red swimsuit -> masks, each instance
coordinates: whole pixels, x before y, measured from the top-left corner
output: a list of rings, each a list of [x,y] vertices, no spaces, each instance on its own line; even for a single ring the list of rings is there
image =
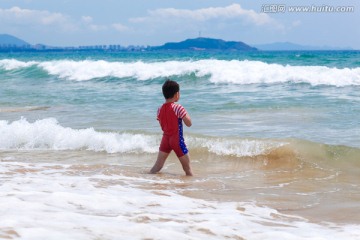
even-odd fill
[[[176,153],[177,157],[181,157],[188,153],[188,150],[184,141],[183,134],[182,119],[186,116],[187,112],[180,104],[176,104],[172,102],[164,103],[158,110],[157,119],[160,123],[161,127],[163,131],[163,135],[159,150],[163,152],[170,153],[172,149]]]

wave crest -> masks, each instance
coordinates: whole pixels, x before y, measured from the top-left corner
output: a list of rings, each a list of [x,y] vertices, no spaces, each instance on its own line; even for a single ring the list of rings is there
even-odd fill
[[[100,132],[92,128],[80,129],[76,129],[61,126],[55,118],[49,118],[38,120],[32,123],[23,118],[19,120],[11,122],[0,120],[0,150],[52,150],[57,151],[64,150],[87,151],[127,154],[153,154],[157,153],[162,134]],[[279,140],[275,139],[247,139],[235,137],[218,137],[187,135],[185,139],[192,156],[197,156],[194,158],[204,158],[215,155],[231,160],[242,159],[242,161],[249,160],[262,160],[266,166],[272,167],[283,167],[289,165],[297,165],[298,160],[314,162],[318,164],[335,164],[338,169],[339,157],[342,162],[351,162],[353,168],[359,168],[358,158],[360,149],[341,146],[325,145],[298,139]]]
[[[0,121],[0,149],[22,149],[26,150],[30,149],[71,150],[81,150],[104,151],[109,153],[144,152],[155,153],[157,149],[152,143],[157,139],[153,136],[148,136],[140,134],[134,134],[122,133],[122,134],[107,132],[100,132],[96,131],[92,128],[82,129],[74,129],[61,126],[56,119],[50,118],[38,120],[33,123],[28,122],[25,118],[10,123],[6,121]]]
[[[97,131],[92,128],[82,129],[75,129],[61,126],[55,118],[49,118],[38,120],[32,123],[28,122],[25,118],[10,123],[7,121],[0,121],[0,149],[6,150],[17,149],[29,150],[33,149],[48,150],[79,150],[102,151],[109,153],[157,153],[161,135],[159,134],[139,134],[129,133],[101,132]],[[268,140],[231,139],[225,138],[202,137],[186,136],[186,141],[191,151],[198,152],[198,151],[223,156],[248,157],[256,156],[268,153],[273,149],[284,145],[284,143]]]
[[[77,61],[71,60],[65,60],[36,62],[34,61],[24,62],[13,59],[0,60],[0,68],[7,70],[11,70],[30,67],[35,65],[45,71],[60,78],[77,81],[84,81],[99,78],[111,77],[122,78],[134,78],[138,80],[146,80],[176,76],[181,77],[192,74],[199,78],[208,77],[210,82],[215,83],[244,84],[272,84],[289,82],[300,83],[307,83],[313,85],[327,85],[340,87],[353,85],[360,86],[360,68],[332,68],[324,66],[295,66],[275,64],[271,64],[259,61],[220,60],[212,59],[193,61],[180,61],[146,62],[141,61],[133,62],[112,62],[101,60],[94,61],[90,60]]]

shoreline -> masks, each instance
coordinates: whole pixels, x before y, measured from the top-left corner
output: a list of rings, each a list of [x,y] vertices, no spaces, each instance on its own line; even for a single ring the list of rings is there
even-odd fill
[[[343,197],[357,191],[356,182],[350,183],[348,182],[352,177],[342,170],[329,168],[325,165],[317,166],[294,159],[295,162],[286,164],[278,162],[266,163],[265,159],[251,159],[227,160],[223,157],[214,155],[210,158],[192,154],[191,161],[195,176],[190,178],[185,177],[180,164],[172,153],[160,174],[147,174],[156,158],[156,154],[117,154],[99,153],[84,151],[29,151],[0,151],[0,160],[4,166],[9,165],[13,172],[2,174],[2,178],[13,175],[31,175],[43,177],[50,175],[69,176],[92,179],[103,178],[96,184],[101,188],[110,188],[119,184],[140,189],[151,192],[162,190],[171,192],[200,201],[240,203],[253,203],[260,207],[268,207],[286,215],[300,216],[307,219],[312,223],[321,224],[328,222],[340,225],[360,224],[360,217],[352,214],[358,203],[357,198]],[[283,161],[288,161],[286,157]]]

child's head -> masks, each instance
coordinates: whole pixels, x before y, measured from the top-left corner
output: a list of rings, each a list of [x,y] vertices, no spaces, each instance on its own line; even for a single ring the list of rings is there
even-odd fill
[[[168,99],[173,98],[176,93],[180,91],[180,88],[178,83],[169,79],[167,79],[163,85],[162,87],[162,91],[165,98],[166,99]]]

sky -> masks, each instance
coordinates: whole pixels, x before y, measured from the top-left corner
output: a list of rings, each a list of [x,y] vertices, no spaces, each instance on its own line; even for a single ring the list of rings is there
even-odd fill
[[[118,44],[124,46],[132,45],[157,46],[169,42],[177,42],[190,38],[205,37],[244,42],[250,45],[280,42],[289,42],[309,46],[349,47],[355,49],[360,49],[360,1],[354,0],[243,0],[106,0],[0,0],[0,33],[13,35],[32,44],[44,44],[52,46],[66,46],[103,45]],[[300,11],[294,12],[294,7],[299,7]]]

